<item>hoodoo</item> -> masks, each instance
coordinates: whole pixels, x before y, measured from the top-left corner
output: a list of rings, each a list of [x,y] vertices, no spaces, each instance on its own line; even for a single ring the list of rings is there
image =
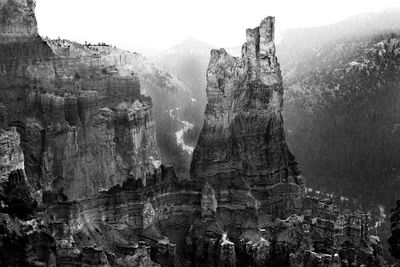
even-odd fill
[[[269,16],[261,22],[259,27],[246,30],[247,40],[242,49],[242,58],[231,57],[224,49],[212,50],[209,66],[207,72],[207,93],[208,103],[206,107],[205,120],[193,157],[191,165],[191,177],[195,180],[207,181],[212,187],[242,192],[242,194],[254,197],[254,205],[261,211],[279,217],[286,217],[299,207],[299,201],[303,188],[303,182],[295,161],[286,144],[282,118],[283,92],[282,79],[277,58],[275,54],[274,35],[274,28],[275,18]]]

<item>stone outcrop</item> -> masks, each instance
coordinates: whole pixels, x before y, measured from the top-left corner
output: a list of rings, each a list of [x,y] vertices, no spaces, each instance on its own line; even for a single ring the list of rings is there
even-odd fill
[[[242,58],[236,58],[229,55],[224,49],[211,51],[210,63],[207,72],[207,89],[208,103],[206,109],[206,119],[195,150],[191,166],[191,179],[206,181],[215,188],[234,190],[244,195],[249,195],[248,201],[252,201],[253,208],[280,217],[285,217],[296,209],[301,195],[303,183],[296,163],[285,142],[285,137],[281,112],[282,108],[283,90],[281,74],[275,53],[274,39],[274,18],[266,18],[258,28],[246,30],[247,40],[242,49]]]
[[[5,186],[3,185],[4,190],[4,194],[0,195],[0,200],[2,201],[1,210],[15,217],[25,220],[32,218],[36,211],[37,206],[37,202],[33,198],[30,193],[30,189],[26,180],[25,174],[22,169],[18,169],[9,173],[8,181]]]
[[[24,168],[24,157],[23,152],[20,146],[20,137],[15,128],[12,128],[9,130],[0,129],[0,185],[7,181],[9,175],[12,171],[20,169],[23,170]]]
[[[224,266],[219,263],[223,258],[225,263],[228,254],[231,266],[336,266],[352,266],[385,266],[385,262],[382,257],[382,247],[377,237],[368,237],[368,215],[361,213],[352,213],[348,211],[341,212],[329,202],[307,197],[303,201],[304,209],[301,215],[293,215],[284,220],[260,215],[258,223],[252,223],[246,214],[235,214],[235,229],[226,223],[226,214],[219,213],[216,220],[205,223],[197,221],[192,225],[190,233],[191,238],[187,240],[186,247],[188,256],[194,266]],[[238,222],[238,217],[242,217],[242,222]]]

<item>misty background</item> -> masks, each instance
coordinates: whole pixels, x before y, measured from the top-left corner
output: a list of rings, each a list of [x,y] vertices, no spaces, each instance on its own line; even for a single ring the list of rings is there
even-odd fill
[[[104,0],[38,0],[36,12],[40,34],[54,39],[59,37],[84,43],[86,41],[92,43],[105,42],[127,50],[139,52],[147,56],[152,56],[189,38],[199,39],[216,47],[232,47],[240,45],[245,41],[243,33],[248,25],[258,25],[260,19],[268,15],[276,16],[276,24],[277,40],[287,30],[292,28],[321,26],[335,23],[357,14],[380,11],[400,6],[397,0],[366,1],[358,0],[307,0],[303,1],[289,0],[278,1],[264,0],[235,1],[223,0],[207,0],[203,1],[185,0],[171,0],[167,1],[159,0],[116,0],[111,2]]]

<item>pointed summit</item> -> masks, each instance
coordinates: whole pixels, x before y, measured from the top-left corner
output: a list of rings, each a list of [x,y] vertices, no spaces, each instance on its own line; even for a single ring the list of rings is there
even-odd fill
[[[211,57],[207,72],[207,96],[208,102],[205,113],[206,117],[193,157],[191,168],[191,179],[207,182],[218,189],[229,188],[254,192],[261,197],[257,199],[261,204],[261,209],[276,216],[286,215],[293,211],[301,194],[303,182],[295,161],[286,144],[281,113],[283,88],[279,65],[275,55],[274,34],[274,17],[268,17],[261,22],[260,26],[246,31],[247,40],[242,49],[242,58],[231,57],[224,49],[211,51]]]

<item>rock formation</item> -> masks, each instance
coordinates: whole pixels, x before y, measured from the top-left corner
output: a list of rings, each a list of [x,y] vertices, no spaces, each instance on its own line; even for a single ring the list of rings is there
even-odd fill
[[[398,259],[400,259],[400,201],[396,201],[396,206],[393,210],[392,208],[392,213],[390,219],[391,225],[390,229],[391,231],[391,235],[388,241],[390,247],[389,250],[392,256]]]
[[[36,19],[34,12],[35,7],[36,3],[34,0],[16,0],[10,1],[6,0],[2,0],[0,3],[0,13],[2,18],[0,22],[0,42],[3,43],[13,42],[30,41],[38,37],[38,31]]]
[[[10,130],[0,129],[0,185],[7,181],[9,175],[12,171],[20,169],[20,170],[24,170],[24,157],[23,152],[20,146],[20,136],[17,132],[15,128],[11,128]]]
[[[241,194],[249,196],[247,200],[253,208],[278,217],[286,217],[297,208],[303,185],[296,163],[285,142],[285,137],[281,112],[282,108],[283,91],[281,74],[275,53],[274,39],[274,18],[266,18],[258,28],[246,30],[247,40],[242,49],[242,58],[236,58],[229,55],[224,49],[211,51],[211,58],[207,73],[207,89],[208,103],[206,109],[206,119],[195,150],[191,166],[191,177],[195,180],[204,180],[214,187],[224,189],[233,189]]]
[[[207,72],[207,92],[208,100],[204,125],[194,152],[191,168],[191,179],[203,185],[201,217],[196,219],[191,226],[186,243],[186,256],[192,266],[342,266],[355,265],[380,266],[384,265],[380,243],[368,236],[368,216],[362,213],[340,212],[329,200],[321,200],[306,196],[302,179],[295,161],[286,144],[281,113],[283,94],[282,80],[274,46],[274,18],[268,17],[262,21],[259,27],[247,30],[247,42],[243,45],[241,58],[232,57],[224,50],[212,50],[210,62]]]
[[[77,265],[109,266],[114,259],[120,265],[151,263],[148,245],[133,243],[127,251],[123,251],[121,257],[112,259],[111,250],[93,248],[91,244],[102,247],[102,239],[97,242],[87,242],[94,234],[94,219],[85,224],[89,229],[77,226],[72,220],[82,204],[78,200],[97,196],[129,179],[140,188],[149,183],[146,179],[162,173],[159,160],[160,156],[156,143],[151,99],[140,94],[140,84],[137,74],[121,69],[105,53],[99,54],[96,48],[63,44],[61,40],[44,42],[38,34],[34,10],[34,0],[1,0],[0,5],[2,15],[0,41],[0,129],[1,181],[0,195],[3,226],[0,233],[2,237],[1,250],[9,253],[1,259],[0,266],[25,266],[29,265],[64,266]],[[53,208],[61,213],[54,223]],[[74,229],[86,229],[78,234],[73,241]],[[110,238],[119,238],[111,230]],[[90,208],[85,207],[81,213],[89,212]],[[107,207],[100,204],[101,210]]]
[[[0,54],[4,59],[0,66],[0,124],[3,129],[0,133],[1,178],[0,197],[0,252],[0,266],[284,266],[351,266],[384,266],[379,240],[368,237],[368,216],[362,213],[340,212],[330,202],[305,196],[301,176],[285,142],[281,112],[283,87],[273,44],[274,18],[268,17],[262,21],[260,27],[248,31],[242,58],[233,58],[223,50],[213,50],[208,72],[206,121],[191,165],[191,178],[178,178],[173,168],[160,164],[151,110],[151,100],[140,95],[140,83],[134,71],[123,63],[124,54],[117,56],[115,50],[106,46],[85,46],[62,40],[44,42],[34,31],[33,4],[27,0],[0,0],[12,14],[26,15],[32,30],[21,31],[20,19],[10,20],[14,34],[4,34]],[[37,37],[27,40],[28,32]]]
[[[49,42],[50,46],[37,35],[36,24],[33,14],[33,4],[29,1],[5,1],[3,9],[12,14],[17,13],[26,18],[24,22],[30,21],[31,30],[20,30],[29,27],[16,21],[10,24],[17,25],[17,30],[10,26],[7,33],[14,32],[13,39],[3,43],[2,52],[9,50],[3,56],[0,79],[2,84],[1,99],[8,115],[4,118],[6,125],[16,127],[21,139],[21,147],[25,156],[25,169],[29,183],[39,197],[46,190],[63,193],[70,199],[77,199],[96,195],[100,189],[107,189],[125,180],[127,176],[143,177],[154,168],[152,164],[157,162],[160,158],[155,139],[155,130],[151,109],[151,101],[140,95],[140,86],[138,77],[133,73],[122,71],[110,63],[110,59],[82,46],[72,49],[57,42]],[[34,42],[16,37],[25,37],[27,31],[36,35]],[[39,43],[42,49],[31,48],[32,43]],[[22,48],[22,54],[12,50]],[[12,161],[18,159],[13,153]]]

